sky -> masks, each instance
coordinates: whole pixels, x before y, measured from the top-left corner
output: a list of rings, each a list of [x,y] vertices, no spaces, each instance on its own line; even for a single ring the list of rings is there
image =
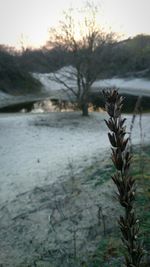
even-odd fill
[[[17,47],[17,48],[21,47],[21,42],[26,46],[39,47],[45,44],[48,37],[48,28],[57,26],[59,21],[62,17],[63,11],[71,7],[75,8],[79,8],[84,6],[85,2],[84,0],[73,0],[75,1],[67,0],[0,0],[0,44],[3,44]],[[150,9],[150,0],[93,0],[93,2],[99,6],[101,11],[99,15],[99,21],[104,28],[108,29],[111,27],[112,31],[119,33],[125,38],[130,36],[131,37],[142,33],[146,34],[150,34],[150,17],[149,13]]]

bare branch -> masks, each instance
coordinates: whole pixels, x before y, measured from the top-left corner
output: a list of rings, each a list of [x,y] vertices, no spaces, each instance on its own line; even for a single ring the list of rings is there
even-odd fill
[[[75,96],[77,96],[77,92],[70,86],[62,79],[60,78],[55,74],[52,75],[54,75],[54,79],[53,77],[52,80],[57,82],[65,86],[67,90],[71,91]]]

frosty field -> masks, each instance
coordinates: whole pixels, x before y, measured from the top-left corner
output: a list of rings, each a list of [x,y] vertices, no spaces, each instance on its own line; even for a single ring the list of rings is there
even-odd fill
[[[78,246],[86,248],[85,240],[88,238],[97,242],[94,236],[95,228],[98,235],[103,231],[102,226],[96,224],[98,206],[103,207],[104,213],[109,214],[114,218],[116,211],[112,197],[113,187],[110,180],[98,187],[95,187],[95,182],[100,182],[101,176],[97,175],[97,181],[89,180],[89,174],[86,169],[92,170],[92,174],[98,169],[101,174],[104,167],[104,162],[108,167],[108,172],[111,165],[109,160],[110,156],[110,147],[107,136],[107,130],[104,121],[106,117],[106,113],[90,113],[89,118],[83,118],[80,113],[76,112],[56,112],[44,114],[6,114],[0,115],[0,134],[1,138],[0,149],[0,237],[1,246],[0,251],[1,256],[0,263],[6,266],[34,266],[33,261],[39,261],[39,255],[44,255],[43,248],[51,251],[52,254],[58,253],[62,248],[57,246],[66,244],[70,247],[70,238],[72,238],[72,233],[70,229],[74,229],[74,217],[80,226],[78,230],[80,239]],[[132,143],[137,144],[141,143],[150,144],[150,119],[149,114],[144,114],[141,121],[137,115],[132,134]],[[132,116],[126,114],[128,130],[129,130]],[[142,124],[142,134],[140,130],[140,121]],[[91,244],[90,249],[95,246]],[[76,177],[74,181],[72,175]]]

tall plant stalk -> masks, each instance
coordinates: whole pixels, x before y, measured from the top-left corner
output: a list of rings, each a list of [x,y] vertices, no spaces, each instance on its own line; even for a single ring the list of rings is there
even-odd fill
[[[138,239],[139,229],[139,220],[138,220],[134,209],[135,191],[135,180],[130,174],[131,154],[128,148],[128,144],[129,138],[126,137],[126,128],[125,123],[126,119],[121,117],[121,112],[123,104],[123,97],[119,95],[117,89],[107,90],[102,92],[106,100],[106,110],[110,118],[107,120],[105,120],[106,124],[110,131],[108,135],[112,148],[112,160],[116,169],[116,173],[112,176],[112,180],[113,180],[117,188],[117,197],[120,204],[124,209],[124,216],[120,215],[120,217],[118,221],[121,232],[121,238],[125,248],[125,267],[140,267],[141,260],[143,255],[143,250],[141,245]]]

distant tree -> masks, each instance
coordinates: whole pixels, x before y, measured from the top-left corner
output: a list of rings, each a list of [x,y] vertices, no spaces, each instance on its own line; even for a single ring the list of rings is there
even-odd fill
[[[88,96],[91,90],[92,85],[99,76],[101,71],[104,67],[105,63],[103,60],[104,58],[104,54],[106,55],[107,48],[114,42],[114,34],[110,33],[105,33],[97,24],[96,17],[98,13],[98,8],[91,3],[87,3],[83,13],[80,10],[80,16],[79,13],[77,21],[73,16],[75,10],[70,10],[64,13],[64,19],[60,21],[58,29],[50,29],[50,36],[47,45],[52,48],[65,50],[69,53],[68,61],[68,65],[70,65],[74,68],[69,69],[64,73],[62,78],[56,74],[53,77],[54,80],[61,84],[65,87],[67,92],[75,96],[77,102],[80,109],[81,109],[84,116],[88,116]],[[74,80],[75,87],[72,86],[71,80]],[[81,15],[82,19],[79,19]]]

